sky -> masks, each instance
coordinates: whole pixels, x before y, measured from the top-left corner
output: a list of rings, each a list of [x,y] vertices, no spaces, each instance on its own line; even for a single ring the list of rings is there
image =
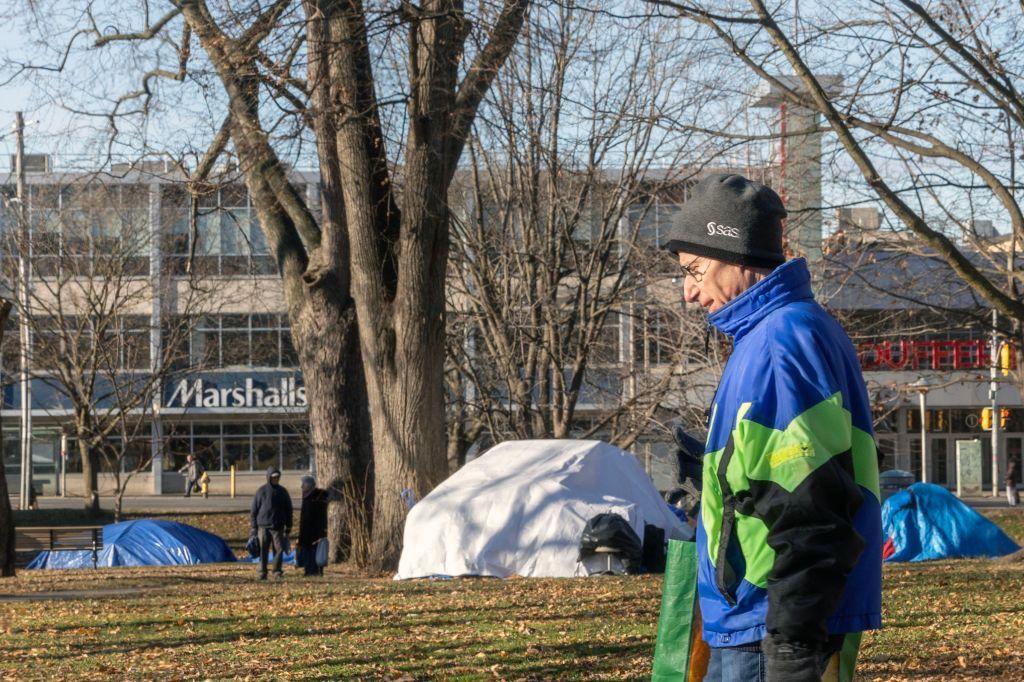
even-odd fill
[[[26,150],[30,153],[50,153],[58,167],[95,167],[106,152],[122,157],[135,158],[141,148],[164,148],[201,153],[223,115],[223,103],[216,100],[218,88],[210,88],[205,96],[200,88],[172,83],[160,84],[163,96],[156,101],[157,110],[134,130],[128,123],[121,138],[127,144],[109,149],[102,143],[108,138],[109,124],[105,119],[71,114],[50,100],[54,90],[71,105],[89,104],[96,112],[109,110],[113,97],[136,86],[131,80],[151,64],[163,59],[162,66],[168,68],[167,55],[154,52],[137,61],[124,58],[119,62],[115,54],[92,62],[88,71],[64,80],[73,86],[44,92],[22,79],[0,87],[0,153],[9,154],[15,149],[10,131],[16,109],[25,110],[28,121]],[[0,55],[24,55],[33,49],[26,38],[27,31],[15,22],[3,21],[4,15],[10,15],[24,0],[0,0]],[[877,201],[864,187],[852,191],[844,179],[852,177],[855,184],[860,182],[856,171],[844,174],[844,169],[851,170],[848,163],[840,162],[838,168],[830,169],[825,188],[826,200],[837,205],[857,196],[871,202]],[[57,52],[69,33],[54,35],[46,48]],[[736,97],[740,81],[722,85],[729,97]],[[104,21],[130,25],[130,21],[117,16],[108,16]],[[1006,231],[1006,220],[996,215],[997,230]],[[118,4],[111,0],[100,5],[105,10]],[[307,154],[298,165],[307,167],[311,160]],[[897,171],[892,176],[902,182],[906,179]],[[55,58],[52,54],[39,58],[52,62]],[[77,18],[70,13],[65,24]]]

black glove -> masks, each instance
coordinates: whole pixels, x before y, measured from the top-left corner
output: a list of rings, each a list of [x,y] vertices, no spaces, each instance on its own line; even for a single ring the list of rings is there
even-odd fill
[[[767,682],[821,682],[825,662],[824,653],[820,647],[813,644],[786,639],[777,635],[768,635],[762,642],[762,650],[766,657]]]

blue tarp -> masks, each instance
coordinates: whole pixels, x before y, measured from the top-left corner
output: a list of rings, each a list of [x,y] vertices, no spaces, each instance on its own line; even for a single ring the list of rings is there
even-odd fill
[[[917,483],[887,499],[882,508],[883,533],[893,542],[894,553],[886,560],[895,562],[928,560],[961,557],[994,557],[1009,554],[1020,549],[999,527],[972,509],[943,487],[925,483]]]
[[[293,551],[283,553],[282,560],[283,564],[294,565],[296,561],[296,553]],[[255,557],[248,556],[241,561],[252,563],[259,563],[259,556]],[[274,559],[274,552],[270,551],[268,554],[268,565],[273,563]]]
[[[224,540],[218,536],[178,522],[143,519],[107,525],[103,528],[103,549],[98,555],[98,566],[106,567],[121,566],[147,566],[188,565],[204,563],[233,562],[236,558]],[[68,551],[54,552],[42,551],[26,568],[37,569],[92,568],[92,551]]]

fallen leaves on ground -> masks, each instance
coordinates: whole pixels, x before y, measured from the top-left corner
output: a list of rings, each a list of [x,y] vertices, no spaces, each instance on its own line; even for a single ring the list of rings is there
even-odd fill
[[[306,579],[290,570],[284,583],[258,583],[253,565],[206,566],[23,572],[0,583],[5,595],[35,595],[32,601],[0,601],[0,629],[5,635],[0,656],[0,676],[9,679],[378,679],[393,680],[458,679],[462,680],[649,679],[662,582],[659,576],[580,579],[474,579],[396,582],[385,578],[362,578],[335,568],[322,579]],[[885,566],[884,630],[864,637],[858,680],[974,680],[1013,679],[1024,666],[1024,564],[973,560]],[[42,599],[46,592],[84,590],[74,599]],[[238,519],[226,515],[215,520],[238,526]],[[1019,524],[1009,531],[1020,542]]]

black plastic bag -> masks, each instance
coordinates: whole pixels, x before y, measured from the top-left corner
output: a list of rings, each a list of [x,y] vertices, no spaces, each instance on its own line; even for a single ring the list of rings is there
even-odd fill
[[[649,573],[664,573],[666,564],[666,541],[664,529],[651,524],[645,524],[643,544],[642,565],[643,571]]]
[[[581,534],[579,560],[601,553],[613,554],[619,557],[627,574],[637,574],[641,572],[643,548],[640,538],[623,517],[613,513],[604,513],[595,516],[588,521]]]
[[[256,533],[252,533],[248,539],[246,546],[246,550],[249,555],[254,558],[258,558],[260,555],[260,544]]]

